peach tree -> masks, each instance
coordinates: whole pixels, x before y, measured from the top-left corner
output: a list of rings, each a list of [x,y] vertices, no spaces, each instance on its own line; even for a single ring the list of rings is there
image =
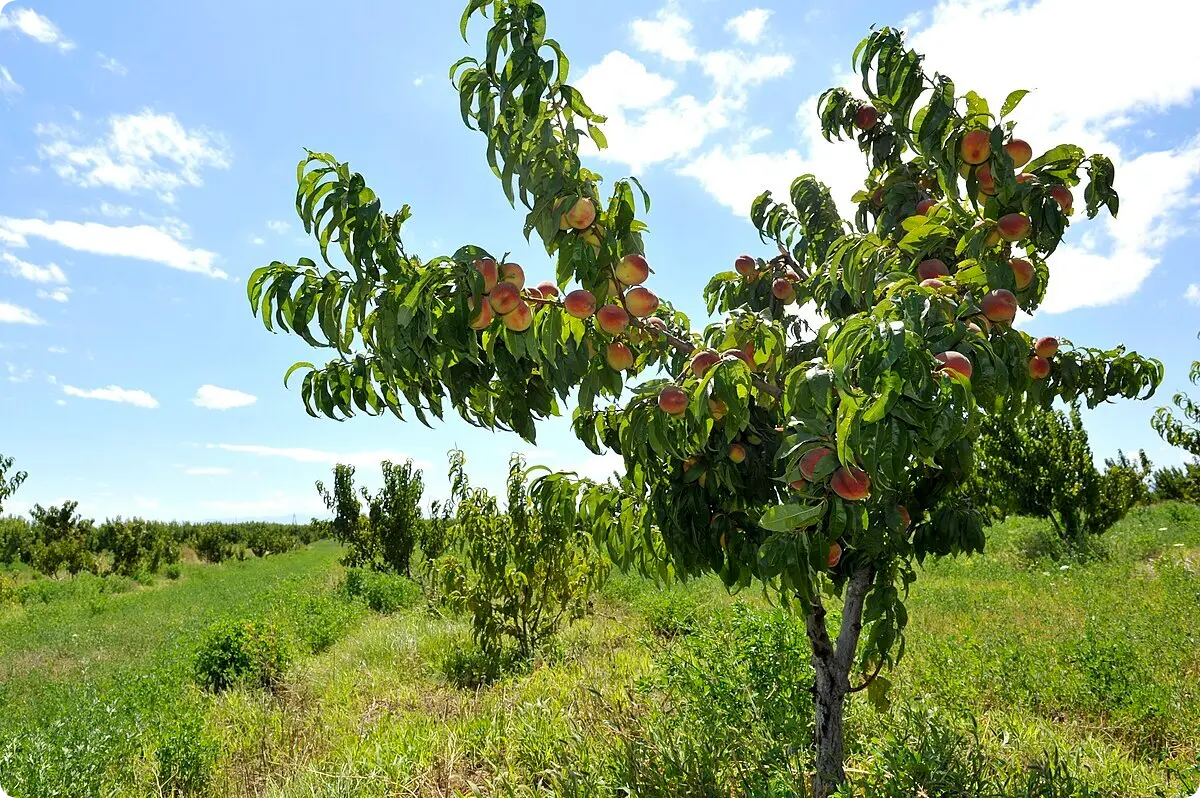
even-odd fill
[[[960,96],[948,76],[928,73],[896,29],[874,30],[854,52],[863,98],[839,88],[823,94],[818,107],[824,136],[853,139],[870,167],[853,222],[843,221],[828,189],[809,174],[796,179],[784,202],[764,192],[750,208],[765,254],[738,256],[704,288],[712,323],[700,328],[651,290],[644,243],[649,196],[635,178],[617,180],[602,194],[601,177],[580,162],[581,141],[605,147],[600,117],[568,81],[569,63],[559,43],[547,36],[545,11],[531,0],[471,0],[462,18],[463,37],[473,16],[491,17],[483,58],[463,57],[449,71],[466,125],[484,134],[487,161],[510,202],[525,208],[524,236],[536,236],[555,263],[553,278],[531,287],[522,268],[496,249],[474,244],[426,260],[406,250],[402,233],[410,207],[389,214],[360,175],[328,154],[312,152],[298,165],[297,213],[319,245],[320,261],[275,262],[252,273],[247,298],[269,330],[282,329],[335,354],[326,364],[296,363],[307,413],[342,420],[357,413],[411,415],[426,424],[451,412],[485,430],[510,430],[533,442],[538,421],[570,411],[576,436],[593,451],[615,450],[625,461],[621,478],[600,484],[565,472],[541,476],[529,491],[541,514],[589,532],[619,567],[682,576],[716,572],[732,589],[759,584],[803,615],[815,665],[814,794],[828,796],[843,782],[843,714],[847,695],[860,690],[885,702],[888,669],[904,652],[907,591],[923,558],[979,551],[984,546],[983,517],[958,488],[972,470],[973,444],[983,418],[1066,402],[1149,396],[1161,381],[1162,365],[1119,349],[1103,351],[1032,338],[1011,325],[1018,310],[1035,311],[1047,290],[1050,257],[1080,209],[1090,218],[1119,207],[1111,161],[1064,143],[1035,156],[1010,118],[1025,92],[1013,91],[996,112],[973,91]],[[823,323],[810,325],[796,314],[800,305],[813,309]],[[1073,192],[1086,174],[1082,208],[1074,208]],[[826,604],[838,599],[841,620],[828,617]]]
[[[0,455],[0,512],[3,512],[3,502],[10,498],[16,492],[26,479],[28,475],[23,471],[15,471],[10,478],[9,473],[15,462],[13,458]]]
[[[1172,398],[1180,416],[1174,415],[1167,407],[1157,409],[1152,419],[1152,425],[1156,432],[1168,443],[1181,448],[1193,455],[1200,457],[1200,404],[1190,398],[1186,393],[1178,392]],[[1200,385],[1200,360],[1193,361],[1189,374],[1190,381],[1194,384]]]

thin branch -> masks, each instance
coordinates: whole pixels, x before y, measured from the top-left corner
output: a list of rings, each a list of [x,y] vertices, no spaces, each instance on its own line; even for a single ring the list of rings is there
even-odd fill
[[[849,695],[863,690],[870,686],[879,676],[884,665],[883,659],[880,659],[875,669],[871,675],[867,677],[865,681],[860,685],[856,687],[851,687],[847,692]]]

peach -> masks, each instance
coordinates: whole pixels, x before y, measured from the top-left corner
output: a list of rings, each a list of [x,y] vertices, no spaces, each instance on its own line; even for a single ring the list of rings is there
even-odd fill
[[[1051,369],[1050,361],[1040,356],[1033,356],[1028,362],[1028,366],[1030,375],[1033,379],[1038,380],[1043,379],[1049,376]]]
[[[742,255],[736,258],[734,265],[737,272],[742,275],[748,277],[757,274],[758,268],[756,260],[751,255]]]
[[[471,329],[480,330],[487,328],[493,320],[493,311],[489,301],[485,298],[481,303],[479,311],[472,313],[470,325]],[[468,305],[471,310],[475,311],[475,304],[473,298],[468,298]]]
[[[726,403],[713,397],[709,397],[707,401],[710,414],[715,421],[719,421],[727,414],[728,410]]]
[[[796,294],[795,289],[791,282],[783,278],[776,278],[772,284],[772,292],[775,298],[786,304],[790,304],[796,300]]]
[[[687,394],[677,386],[670,385],[663,388],[660,392],[658,398],[658,404],[661,409],[668,414],[675,416],[682,415],[687,409],[689,402],[689,398]]]
[[[917,276],[922,280],[926,280],[949,275],[949,270],[947,266],[941,259],[932,258],[922,261],[917,268]]]
[[[595,205],[591,199],[587,198],[579,198],[565,214],[565,218],[568,224],[573,228],[577,230],[582,230],[591,226],[595,220],[596,214],[596,210]]]
[[[1047,194],[1058,203],[1063,213],[1069,213],[1073,205],[1073,196],[1069,190],[1064,186],[1059,185],[1051,188]]]
[[[991,156],[990,131],[977,129],[966,133],[961,141],[960,153],[964,161],[969,164],[975,165],[985,163]]]
[[[870,130],[875,127],[879,119],[878,111],[872,105],[863,105],[855,112],[854,123],[860,129],[866,131]]]
[[[1018,306],[1015,294],[1005,289],[994,289],[984,296],[981,302],[981,307],[988,320],[999,323],[1007,323],[1012,321],[1015,317]]]
[[[576,289],[567,294],[564,301],[564,308],[568,314],[578,319],[588,319],[596,310],[596,301],[591,292],[583,289]]]
[[[559,297],[561,292],[557,285],[550,281],[544,281],[538,284],[537,289],[545,299],[555,299]]]
[[[799,465],[799,469],[803,477],[810,482],[814,480],[815,473],[821,462],[827,457],[833,454],[832,450],[822,447],[807,452],[801,459]]]
[[[512,283],[519,289],[524,287],[525,279],[524,271],[520,265],[516,263],[506,263],[501,266],[501,276],[499,280]]]
[[[1033,154],[1031,146],[1024,140],[1014,138],[1005,144],[1004,148],[1012,160],[1014,168],[1018,169],[1022,167],[1030,161]]]
[[[1055,356],[1059,350],[1060,346],[1058,339],[1051,336],[1046,336],[1037,340],[1034,348],[1036,353],[1039,357],[1048,359]]]
[[[513,283],[501,282],[494,287],[489,296],[489,301],[493,310],[498,314],[503,315],[512,311],[521,300],[519,289]]]
[[[831,544],[827,558],[828,565],[831,569],[837,566],[840,561],[842,554],[842,547],[836,540]]]
[[[1018,258],[1010,259],[1010,265],[1013,272],[1017,289],[1022,290],[1029,286],[1033,281],[1035,274],[1034,266],[1027,260]]]
[[[605,356],[607,362],[610,367],[617,371],[625,371],[632,367],[634,360],[633,352],[624,343],[616,342],[609,344],[606,348]]]
[[[615,272],[617,278],[623,285],[640,285],[648,278],[650,271],[648,263],[642,254],[630,254],[623,257],[616,267]]]
[[[999,235],[1004,241],[1012,243],[1028,237],[1031,231],[1031,223],[1028,217],[1023,213],[1011,213],[1000,217],[997,221],[996,229]]]
[[[636,286],[628,291],[625,296],[625,302],[629,313],[638,318],[643,318],[652,314],[656,311],[659,305],[659,299],[653,292],[642,286]]]
[[[989,164],[985,163],[977,167],[976,172],[976,178],[979,191],[983,194],[989,196],[994,196],[997,192],[993,176]]]
[[[545,298],[541,291],[536,287],[525,289],[525,295],[527,299],[542,300]]]
[[[916,213],[919,215],[927,215],[929,211],[935,207],[937,203],[935,199],[929,198],[928,199],[924,199],[918,202],[916,208]]]
[[[946,351],[935,355],[935,359],[941,363],[939,370],[958,374],[969,380],[972,376],[973,372],[973,367],[971,362],[964,354],[954,351]]]
[[[1016,175],[1016,182],[1022,185],[1036,181],[1036,176],[1032,174],[1024,173]]]
[[[496,262],[490,258],[483,258],[475,261],[474,266],[479,273],[483,276],[484,282],[484,293],[489,293],[495,286],[499,279],[499,272]]]
[[[788,486],[794,490],[801,491],[806,488],[807,484],[804,480],[796,480],[789,483],[788,482]]]
[[[945,287],[945,283],[938,279],[934,278],[929,278],[921,281],[920,284],[921,287],[933,290],[937,290]]]
[[[728,449],[728,456],[731,461],[735,463],[740,463],[744,461],[747,455],[745,447],[738,443],[731,443]]]
[[[835,494],[847,501],[857,501],[867,498],[870,494],[870,479],[865,472],[853,466],[837,468],[832,477],[831,487]]]
[[[711,350],[697,350],[693,355],[691,361],[690,366],[694,374],[698,377],[703,377],[706,372],[713,366],[720,362],[720,356]]]
[[[527,330],[532,323],[532,311],[529,305],[523,301],[519,301],[510,312],[502,316],[502,322],[507,328],[516,332],[521,332]]]
[[[992,229],[987,232],[984,242],[984,245],[989,248],[995,247],[1000,241],[1000,234],[996,229]]]
[[[613,335],[619,334],[625,330],[629,322],[629,317],[625,310],[616,304],[608,304],[601,307],[596,313],[597,324],[603,331]]]
[[[909,511],[904,505],[897,505],[896,510],[900,517],[903,529],[908,529],[911,525],[911,516]]]

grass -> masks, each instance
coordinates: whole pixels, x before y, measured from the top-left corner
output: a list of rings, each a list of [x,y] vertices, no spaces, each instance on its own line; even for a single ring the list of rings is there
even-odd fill
[[[731,597],[707,578],[664,590],[638,578],[615,576],[595,600],[595,612],[563,633],[530,667],[482,688],[461,688],[453,667],[472,649],[467,623],[407,599],[376,613],[344,586],[336,547],[323,543],[283,555],[217,566],[185,565],[181,578],[110,592],[83,583],[41,602],[0,610],[0,783],[16,797],[185,795],[308,798],[440,795],[803,796],[811,727],[808,654],[801,626],[754,595]],[[986,556],[926,563],[912,592],[907,654],[892,677],[892,710],[880,714],[862,699],[851,703],[847,723],[853,796],[1191,796],[1200,778],[1200,507],[1166,504],[1137,510],[1105,537],[1103,558],[1084,563],[1029,560],[1045,530],[1036,522],[1015,518],[991,530]],[[267,689],[241,683],[215,694],[198,688],[190,665],[215,621],[261,618],[278,628],[294,654],[282,682]]]

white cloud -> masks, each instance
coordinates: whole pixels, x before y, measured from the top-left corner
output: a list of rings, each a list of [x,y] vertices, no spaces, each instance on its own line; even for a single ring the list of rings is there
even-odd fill
[[[277,234],[282,235],[288,233],[291,227],[289,223],[285,221],[272,220],[267,222],[268,229]]]
[[[1184,299],[1193,304],[1200,306],[1200,285],[1196,284],[1189,284],[1184,294]]]
[[[9,271],[12,276],[42,284],[51,283],[62,285],[67,284],[68,280],[65,274],[59,266],[53,263],[44,266],[40,266],[23,261],[10,253],[0,253],[0,261],[9,264]]]
[[[64,354],[68,351],[66,348],[58,346],[51,346],[47,348],[47,352],[54,354]]]
[[[615,472],[622,475],[625,471],[624,458],[616,452],[609,451],[603,455],[590,455],[573,468],[565,469],[575,471],[579,476],[602,482],[607,480]]]
[[[124,76],[128,73],[128,69],[116,59],[98,52],[96,55],[99,66],[103,69],[111,72],[119,76]]]
[[[65,400],[61,399],[57,399],[54,403],[58,406],[64,406],[68,403]]]
[[[29,381],[33,375],[33,369],[19,369],[15,364],[8,362],[6,366],[8,372],[7,381],[14,383],[21,383]]]
[[[258,397],[239,391],[218,387],[210,384],[206,384],[197,389],[196,394],[192,401],[196,405],[203,408],[221,410],[247,406],[256,402]]]
[[[200,172],[205,168],[227,169],[231,163],[228,148],[222,136],[203,129],[186,130],[173,114],[159,114],[147,109],[136,114],[114,115],[108,120],[109,130],[105,138],[92,145],[80,145],[78,134],[55,125],[38,125],[34,131],[49,141],[39,146],[39,155],[50,162],[57,173],[66,180],[85,187],[105,186],[126,192],[153,191],[165,202],[174,202],[176,190],[184,186],[200,186],[203,182]]]
[[[54,45],[64,52],[75,48],[74,43],[66,39],[56,25],[47,18],[40,15],[31,9],[25,8],[15,8],[8,14],[0,14],[0,30],[11,29],[33,38],[37,42],[44,44]],[[0,7],[6,4],[0,2]]]
[[[39,289],[36,294],[39,298],[53,301],[61,303],[65,303],[69,301],[71,290],[68,286],[47,291],[48,290]]]
[[[23,88],[12,76],[8,69],[0,65],[0,94],[19,94],[23,92]]]
[[[422,85],[424,81],[424,76],[419,76],[413,80],[413,85],[418,87]]]
[[[35,325],[43,325],[46,323],[31,310],[6,302],[0,300],[0,323],[9,323]]]
[[[217,444],[209,443],[204,448],[269,457],[279,457],[299,462],[332,465],[340,463],[357,466],[378,466],[384,459],[395,463],[413,459],[416,466],[420,468],[430,468],[430,463],[418,459],[407,453],[395,450],[378,450],[351,452],[335,452],[305,448],[284,448],[259,445]]]
[[[265,244],[265,240],[261,237],[257,236],[252,236],[249,241],[252,245],[261,245]]]
[[[48,221],[37,219],[16,219],[0,217],[0,241],[15,246],[26,246],[28,236],[43,238],[70,249],[102,255],[133,258],[161,264],[176,269],[222,279],[227,277],[226,273],[214,267],[215,253],[200,249],[189,249],[165,231],[148,225],[126,226],[112,226],[91,222]]]
[[[98,208],[98,214],[113,218],[124,218],[132,214],[133,210],[130,206],[122,205],[116,205],[106,202],[101,202]]]
[[[695,60],[697,53],[689,39],[692,28],[691,22],[680,14],[675,4],[671,3],[665,8],[660,10],[654,20],[637,19],[632,22],[631,30],[635,44],[639,49],[656,54],[667,60],[681,62]]]
[[[228,475],[232,473],[231,469],[223,467],[204,466],[202,467],[189,467],[184,469],[184,474],[195,476],[221,476]]]
[[[772,12],[766,9],[756,8],[747,11],[740,15],[729,20],[726,25],[726,29],[734,33],[737,39],[749,44],[757,43],[761,37],[767,21]]]
[[[155,398],[145,391],[125,389],[115,385],[89,390],[82,389],[69,385],[63,385],[63,390],[67,395],[82,398],[130,404],[139,407],[149,409],[157,408],[159,404]]]

